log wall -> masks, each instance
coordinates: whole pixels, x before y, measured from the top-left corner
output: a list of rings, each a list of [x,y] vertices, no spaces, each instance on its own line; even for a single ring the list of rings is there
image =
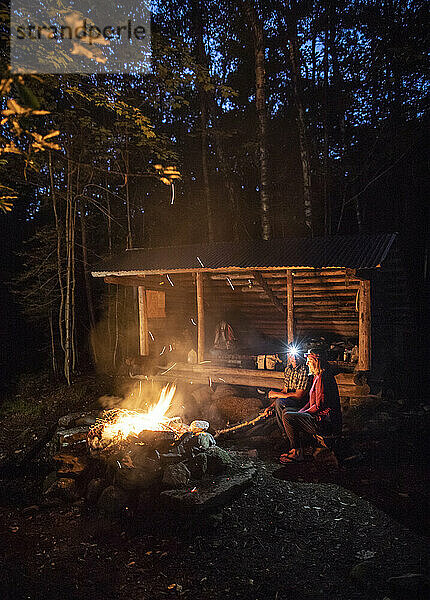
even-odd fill
[[[216,323],[223,318],[232,319],[241,340],[252,332],[284,340],[291,336],[292,330],[297,337],[320,335],[327,337],[336,336],[358,339],[358,307],[357,296],[361,281],[345,269],[297,270],[286,270],[260,271],[256,277],[252,270],[244,272],[207,273],[205,277],[204,295],[203,299],[206,321],[204,329],[207,349],[212,346]],[[149,328],[156,329],[165,325],[174,336],[194,321],[198,324],[196,300],[196,281],[191,273],[169,274],[170,281],[163,275],[146,276],[145,281],[148,289],[162,289],[166,294],[166,319],[150,319]],[[293,299],[292,320],[288,328],[287,317],[287,306],[289,298]]]

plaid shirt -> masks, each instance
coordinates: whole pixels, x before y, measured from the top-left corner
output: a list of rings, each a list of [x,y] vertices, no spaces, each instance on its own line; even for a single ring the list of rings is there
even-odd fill
[[[288,392],[295,391],[299,389],[307,390],[309,386],[309,377],[307,368],[304,364],[300,364],[295,367],[288,364],[284,372],[284,390]]]

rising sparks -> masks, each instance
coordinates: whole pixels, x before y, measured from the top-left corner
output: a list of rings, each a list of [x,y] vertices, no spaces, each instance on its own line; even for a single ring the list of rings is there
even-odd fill
[[[176,362],[172,365],[168,368],[168,369],[161,373],[159,374],[162,375],[163,375],[175,367],[177,363]]]

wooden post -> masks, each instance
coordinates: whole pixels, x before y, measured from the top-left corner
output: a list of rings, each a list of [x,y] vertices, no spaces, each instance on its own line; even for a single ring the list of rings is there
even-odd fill
[[[369,371],[371,364],[371,311],[370,288],[370,281],[366,280],[364,281],[360,281],[359,296],[359,354],[357,368],[358,371]]]
[[[149,345],[148,322],[148,316],[145,287],[139,285],[138,290],[138,301],[139,323],[139,351],[140,355],[145,356],[149,355]]]
[[[196,276],[196,283],[197,305],[198,331],[198,346],[197,353],[198,363],[204,362],[205,336],[205,327],[204,308],[203,285],[203,273],[197,271]]]
[[[289,268],[287,271],[287,327],[287,340],[290,345],[294,340],[294,303],[293,280],[292,272]]]

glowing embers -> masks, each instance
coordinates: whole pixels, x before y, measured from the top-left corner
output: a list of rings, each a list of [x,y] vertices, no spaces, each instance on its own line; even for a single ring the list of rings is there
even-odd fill
[[[169,438],[179,436],[183,431],[184,425],[176,418],[171,418],[164,416],[169,408],[176,390],[176,385],[166,385],[161,392],[158,402],[146,412],[127,409],[113,409],[105,411],[102,416],[90,430],[88,436],[88,444],[92,449],[100,450],[119,445],[126,441],[138,441],[144,432],[170,432]]]

